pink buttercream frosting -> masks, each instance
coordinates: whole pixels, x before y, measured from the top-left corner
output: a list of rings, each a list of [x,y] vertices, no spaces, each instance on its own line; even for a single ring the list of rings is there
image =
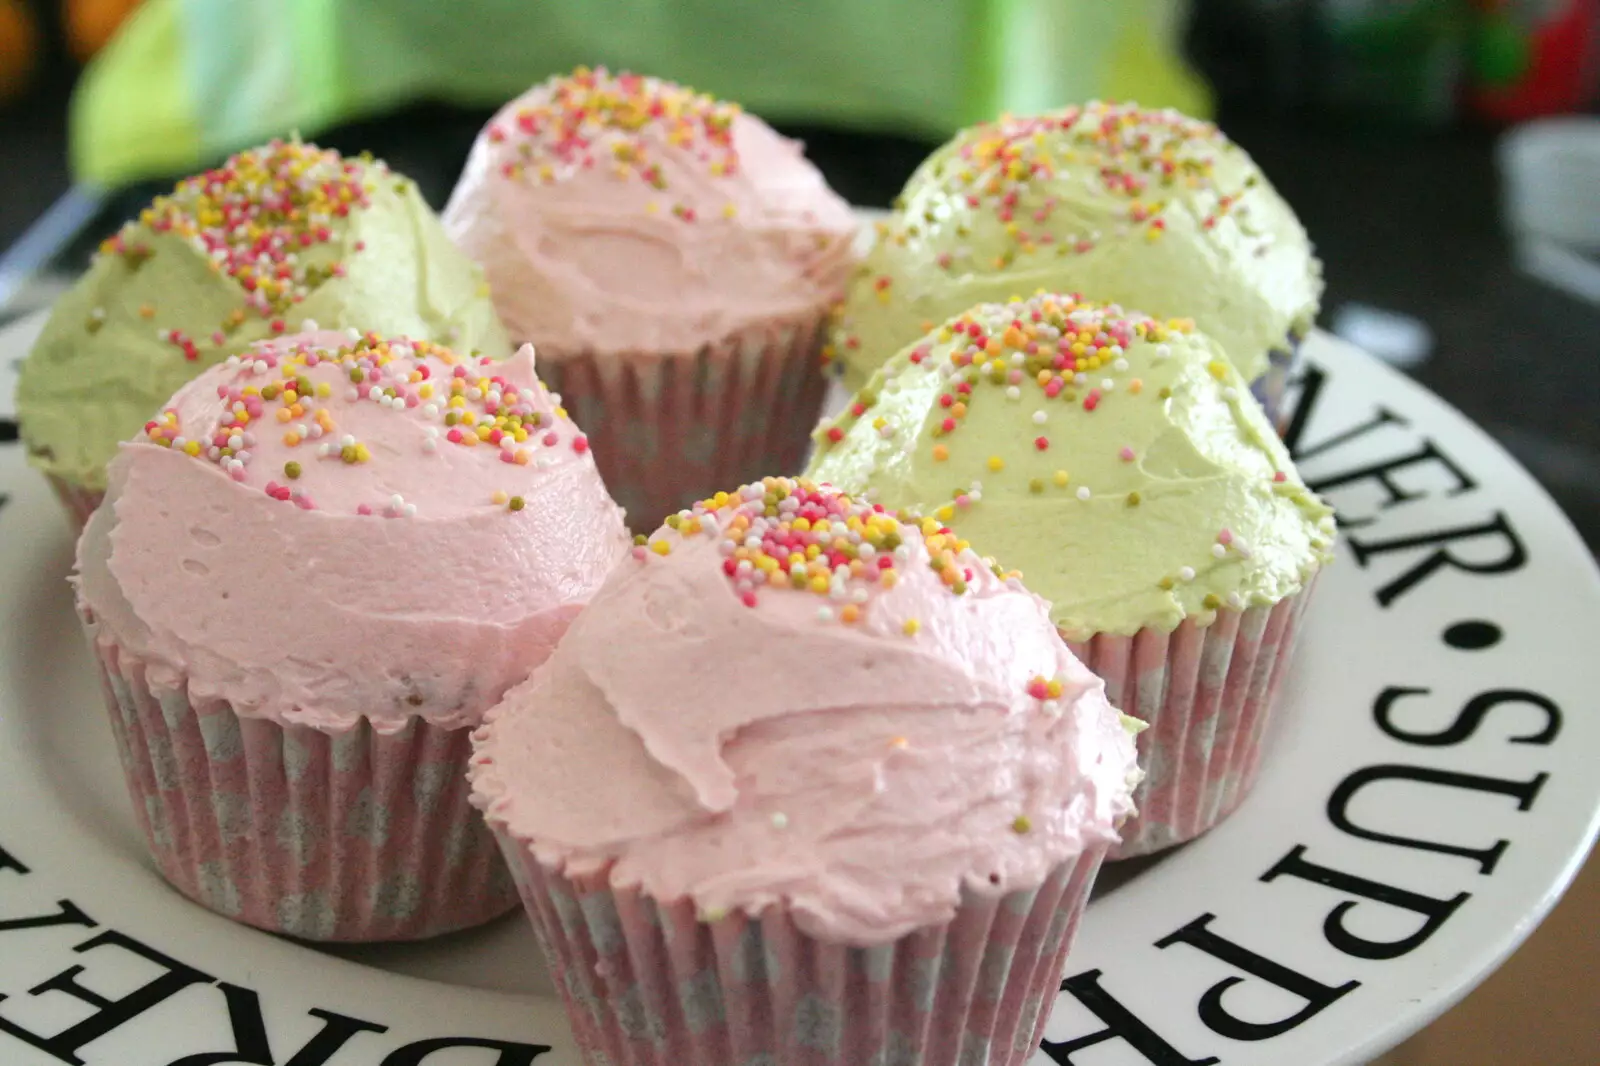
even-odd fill
[[[606,491],[583,436],[536,377],[531,348],[502,363],[457,355],[439,345],[339,332],[312,332],[262,344],[207,371],[176,394],[139,439],[124,445],[109,467],[109,494],[79,543],[77,585],[80,602],[95,619],[96,639],[113,642],[145,664],[155,683],[186,684],[192,699],[224,699],[240,714],[340,731],[367,719],[380,731],[396,731],[416,716],[447,727],[469,725],[544,658],[629,545],[621,514]]]
[[[1062,644],[1043,601],[989,568],[939,527],[903,522],[808,482],[768,479],[717,507],[713,500],[679,516],[617,569],[544,666],[489,713],[474,737],[473,795],[494,827],[529,848],[539,862],[573,876],[609,870],[613,885],[638,887],[660,901],[692,899],[707,917],[783,905],[811,935],[856,945],[881,943],[952,918],[964,891],[1001,893],[1037,887],[1061,863],[1115,837],[1138,776],[1133,740],[1096,679]]]
[[[478,137],[443,217],[447,231],[485,269],[497,309],[515,341],[536,343],[546,359],[585,352],[691,353],[751,329],[814,319],[841,297],[852,262],[851,246],[859,224],[794,142],[734,106],[651,77],[582,70],[539,85],[504,107]]]

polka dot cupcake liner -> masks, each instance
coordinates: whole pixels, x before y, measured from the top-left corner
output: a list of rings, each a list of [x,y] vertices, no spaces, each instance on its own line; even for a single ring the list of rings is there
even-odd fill
[[[1130,637],[1099,634],[1084,642],[1067,641],[1073,653],[1106,682],[1108,700],[1115,706],[1150,725],[1138,738],[1139,762],[1146,775],[1133,796],[1138,811],[1121,826],[1122,843],[1111,850],[1110,859],[1128,858],[1160,851],[1198,837],[1224,820],[1246,797],[1259,775],[1263,745],[1311,590],[1311,585],[1273,606],[1218,612],[1212,624],[1203,627],[1188,618],[1170,633],[1148,628]]]
[[[1288,386],[1300,364],[1300,342],[1290,337],[1284,348],[1271,350],[1268,354],[1269,363],[1267,371],[1251,385],[1251,390],[1261,404],[1270,422],[1281,436],[1286,432],[1293,414],[1293,407],[1288,404],[1287,392]]]
[[[823,317],[755,330],[691,354],[613,353],[540,354],[538,373],[586,433],[607,488],[626,511],[630,527],[641,532],[656,528],[664,518],[723,487],[751,482],[769,474],[797,472],[803,466],[827,384],[819,367]]]
[[[73,530],[80,534],[93,512],[98,508],[104,496],[103,491],[87,489],[73,484],[53,475],[46,475],[55,494],[65,508]]]
[[[470,749],[468,728],[442,729],[415,718],[393,734],[377,733],[366,723],[339,735],[237,715],[224,701],[191,702],[182,684],[157,683],[143,664],[113,643],[95,641],[89,624],[134,811],[159,871],[183,894],[218,913],[256,927],[313,941],[380,941],[424,938],[484,923],[516,907],[516,892],[482,819],[470,805],[464,770]]]
[[[1038,890],[989,895],[968,892],[951,923],[918,930],[883,946],[859,949],[810,937],[776,907],[754,917],[739,912],[713,921],[701,920],[691,902],[658,903],[635,889],[611,888],[608,873],[574,878],[540,865],[522,845],[498,832],[541,947],[550,965],[587,1066],[776,1066],[1024,1066],[1039,1045],[1070,946],[1105,851],[1101,846],[1057,868]]]

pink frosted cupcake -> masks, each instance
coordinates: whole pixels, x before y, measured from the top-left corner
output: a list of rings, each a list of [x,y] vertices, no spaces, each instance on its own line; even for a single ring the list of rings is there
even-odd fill
[[[853,1066],[882,1061],[927,1066],[972,1062],[1020,1066],[1036,1047],[1077,921],[1137,779],[1133,740],[1096,679],[1065,649],[1041,600],[996,574],[937,523],[914,524],[805,481],[769,478],[676,515],[613,574],[546,664],[489,713],[473,740],[472,793],[504,849],[588,1062],[641,1066]]]
[[[819,371],[821,327],[848,280],[856,221],[799,147],[735,106],[657,79],[582,69],[538,86],[504,107],[479,137],[444,215],[447,231],[487,273],[495,304],[515,342],[535,343],[547,382],[565,395],[594,439],[601,472],[637,527],[648,528],[716,485],[754,479],[765,471],[798,469],[825,390]]]
[[[255,926],[313,940],[417,939],[486,921],[515,905],[515,894],[469,800],[464,775],[470,732],[488,708],[548,655],[576,613],[628,547],[619,510],[607,494],[582,436],[537,380],[530,350],[496,365],[423,342],[324,332],[267,342],[206,372],[182,390],[110,464],[108,502],[94,513],[78,550],[78,603],[99,662],[136,815],[159,869],[180,891],[218,912]]]

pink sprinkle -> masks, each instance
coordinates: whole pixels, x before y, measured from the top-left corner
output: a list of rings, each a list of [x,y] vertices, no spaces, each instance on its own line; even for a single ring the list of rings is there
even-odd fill
[[[1234,541],[1234,536],[1230,529],[1224,528],[1219,533],[1217,537],[1217,542],[1225,546],[1230,544]]]
[[[585,436],[581,435],[574,437],[572,447],[575,452],[579,454],[585,454],[588,450],[588,443]]]
[[[1045,388],[1046,397],[1053,398],[1059,395],[1063,388],[1063,381],[1059,378],[1054,378],[1048,382]]]
[[[448,441],[453,444],[458,444],[462,439],[462,434],[459,428],[451,428],[446,435]]]
[[[1119,452],[1120,458],[1124,461],[1132,461],[1136,458],[1134,450],[1131,447],[1125,446]]]
[[[246,472],[243,466],[235,466],[230,468],[230,477],[237,482],[242,482],[246,476]]]
[[[361,504],[357,507],[356,512],[358,515],[369,516],[373,513],[371,507],[366,504]]]
[[[640,561],[646,561],[649,553],[647,549],[641,545],[635,545],[632,550],[633,557]]]
[[[1013,368],[1008,374],[1008,383],[1012,385],[1019,385],[1023,378],[1023,371],[1019,368]]]
[[[746,607],[754,608],[757,604],[757,599],[754,591],[746,591],[741,596],[741,600]]]
[[[1276,483],[1282,483],[1286,481],[1286,474],[1282,470],[1274,473],[1273,480]]]
[[[551,431],[543,435],[541,442],[546,446],[552,446],[558,443],[559,438],[557,432]]]

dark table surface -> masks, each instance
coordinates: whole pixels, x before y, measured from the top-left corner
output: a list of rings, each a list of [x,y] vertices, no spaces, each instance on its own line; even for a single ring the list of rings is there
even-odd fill
[[[1223,128],[1249,150],[1296,209],[1317,242],[1328,282],[1324,321],[1346,303],[1359,302],[1406,313],[1427,323],[1436,339],[1433,353],[1410,373],[1492,433],[1532,470],[1572,518],[1593,550],[1600,545],[1600,310],[1517,273],[1500,222],[1493,131],[1478,129],[1425,132],[1223,114]],[[0,249],[8,245],[67,188],[64,85],[44,87],[23,105],[0,111]],[[484,114],[425,105],[324,133],[318,141],[348,151],[369,149],[416,179],[433,202],[442,204]],[[929,146],[911,141],[816,129],[792,129],[841,195],[860,205],[886,205]],[[125,191],[54,267],[69,272],[80,266],[95,242],[157,190],[153,187]]]

